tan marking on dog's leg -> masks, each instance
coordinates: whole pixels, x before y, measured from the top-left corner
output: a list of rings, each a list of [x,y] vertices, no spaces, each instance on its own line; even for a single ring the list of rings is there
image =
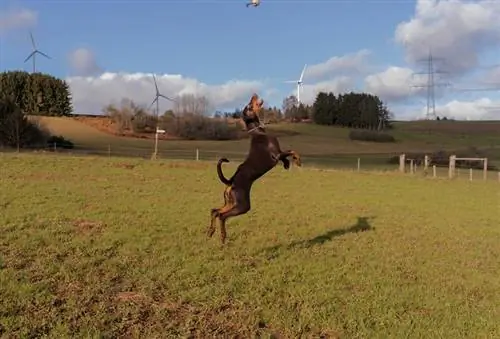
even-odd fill
[[[235,199],[233,195],[232,189],[231,187],[227,187],[224,193],[225,203],[225,205],[217,210],[217,215],[219,215],[226,212],[231,209],[234,205],[235,203]]]
[[[210,225],[207,230],[207,234],[210,238],[214,234],[216,227],[216,220],[222,211],[226,210],[228,207],[230,210],[230,206],[232,206],[231,201],[235,200],[232,198],[231,191],[231,187],[227,187],[224,191],[224,206],[220,208],[215,209],[215,208],[211,210],[211,221]]]
[[[292,156],[294,163],[295,164],[299,167],[301,167],[302,163],[301,162],[301,158],[299,154],[295,151],[291,151],[292,155]]]
[[[211,221],[210,225],[207,230],[207,234],[210,238],[213,235],[216,229],[216,220],[220,215],[220,214],[225,212],[229,210],[234,206],[235,200],[232,193],[232,188],[227,186],[224,192],[224,206],[220,208],[211,210]]]

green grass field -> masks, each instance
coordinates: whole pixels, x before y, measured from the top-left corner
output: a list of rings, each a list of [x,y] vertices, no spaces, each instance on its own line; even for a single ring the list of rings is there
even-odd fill
[[[395,129],[391,132],[397,139],[398,143],[386,144],[350,141],[348,137],[349,129],[305,124],[287,124],[269,125],[269,131],[280,134],[280,142],[283,148],[294,149],[301,153],[305,161],[318,167],[331,167],[356,168],[358,156],[364,167],[383,169],[393,169],[394,165],[388,165],[387,161],[390,156],[408,152],[431,152],[439,150],[461,150],[473,147],[483,150],[493,163],[500,165],[500,121],[473,122],[419,121],[417,122],[394,122]],[[71,118],[41,117],[42,123],[54,133],[69,138],[77,145],[75,152],[87,151],[91,153],[105,155],[151,157],[154,143],[152,139],[141,139],[115,136],[102,132]],[[198,149],[200,159],[213,161],[216,157],[225,156],[233,160],[242,160],[248,151],[248,139],[232,141],[159,141],[159,156],[164,158],[187,159],[194,159]]]
[[[206,237],[210,208],[221,206],[223,186],[216,177],[214,164],[209,162],[149,161],[141,159],[0,154],[0,337],[5,338],[93,338],[240,337],[287,338],[310,337],[343,338],[500,338],[500,332],[500,185],[479,181],[426,179],[387,173],[374,173],[276,168],[258,181],[252,190],[252,210],[247,214],[228,221],[228,245],[221,247],[217,233],[211,240]],[[224,170],[229,176],[236,166],[228,163]]]

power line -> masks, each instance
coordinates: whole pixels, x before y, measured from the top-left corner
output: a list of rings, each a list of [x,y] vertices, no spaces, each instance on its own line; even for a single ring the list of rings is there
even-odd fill
[[[484,82],[482,83],[486,86],[484,87],[476,87],[466,88],[468,87],[462,88],[457,88],[453,87],[452,89],[453,91],[462,92],[483,92],[500,91],[500,82],[494,81],[496,82]],[[476,66],[476,69],[483,70],[496,70],[496,69],[500,70],[500,64],[493,64],[491,65],[482,65]]]
[[[443,86],[449,86],[449,83],[442,83],[436,82],[435,75],[438,74],[447,74],[447,72],[434,69],[434,61],[445,61],[441,58],[435,58],[429,50],[429,52],[427,59],[417,60],[417,62],[426,62],[426,71],[422,72],[414,72],[411,76],[420,75],[427,75],[427,80],[426,84],[420,85],[412,85],[411,88],[427,88],[427,105],[426,120],[436,120],[437,117],[435,107],[435,88]]]

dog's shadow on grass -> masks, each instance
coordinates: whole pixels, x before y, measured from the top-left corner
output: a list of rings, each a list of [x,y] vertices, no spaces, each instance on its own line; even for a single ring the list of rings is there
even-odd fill
[[[357,217],[357,222],[353,225],[340,229],[334,229],[310,239],[303,240],[299,241],[294,241],[287,245],[282,244],[266,248],[262,251],[268,256],[268,259],[273,259],[279,256],[279,253],[284,249],[288,250],[296,248],[309,248],[318,245],[322,245],[327,242],[331,241],[335,238],[351,233],[355,233],[375,230],[375,228],[368,222],[376,217]]]

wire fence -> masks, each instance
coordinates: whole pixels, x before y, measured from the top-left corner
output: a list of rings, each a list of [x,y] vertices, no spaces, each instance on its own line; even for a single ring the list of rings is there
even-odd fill
[[[361,154],[307,154],[301,153],[302,166],[305,168],[325,170],[343,170],[389,172],[401,172],[398,160],[400,153],[388,154],[373,154],[369,153]],[[153,159],[154,147],[141,147],[126,145],[98,144],[90,146],[74,144],[72,149],[60,147],[55,144],[45,148],[31,149],[27,148],[20,149],[19,152],[29,152],[59,154],[63,155],[117,157]],[[230,150],[220,150],[197,148],[171,149],[163,145],[157,149],[156,159],[208,161],[216,161],[222,157],[228,158],[233,163],[241,162],[246,158],[247,153]],[[405,168],[405,173],[418,177],[441,178],[448,178],[449,172],[448,166],[431,167],[426,170],[422,167],[415,166],[411,168],[408,164]],[[455,178],[471,180],[495,180],[500,182],[500,172],[496,170],[488,171],[485,178],[483,171],[472,169],[456,168]],[[0,147],[0,152],[7,153],[17,152],[19,150]]]
[[[327,168],[340,168],[362,170],[375,169],[392,171],[398,168],[397,163],[390,163],[389,160],[392,156],[398,157],[398,154],[316,154],[300,154],[304,167]],[[33,151],[38,152],[48,152],[60,154],[75,155],[88,155],[114,157],[134,157],[146,159],[151,159],[154,153],[154,147],[142,147],[127,145],[114,145],[110,144],[102,145],[97,144],[91,146],[74,144],[74,147],[70,149],[59,147],[56,144],[42,149],[20,149],[21,152]],[[156,159],[190,160],[207,161],[216,161],[222,157],[226,157],[232,162],[242,161],[248,156],[246,152],[205,148],[188,148],[176,149],[165,147],[163,143],[157,150]],[[0,148],[0,152],[15,152],[15,149]]]

